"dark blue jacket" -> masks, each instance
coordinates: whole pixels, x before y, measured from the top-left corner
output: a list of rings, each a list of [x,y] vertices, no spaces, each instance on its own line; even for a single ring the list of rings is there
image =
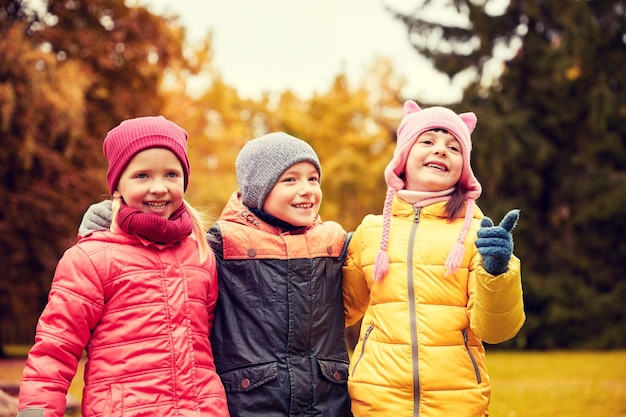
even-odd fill
[[[286,232],[261,220],[241,204],[236,193],[231,197],[220,218],[207,234],[207,238],[216,256],[219,281],[219,297],[212,340],[216,367],[226,390],[229,409],[232,417],[254,416],[265,417],[305,416],[334,417],[351,416],[347,388],[348,356],[345,339],[345,324],[341,282],[342,254],[347,233],[335,222],[320,222],[298,233]]]

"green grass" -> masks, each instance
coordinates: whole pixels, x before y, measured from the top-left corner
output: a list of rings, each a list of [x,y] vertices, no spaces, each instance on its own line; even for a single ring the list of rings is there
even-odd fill
[[[492,385],[491,417],[626,417],[626,351],[600,352],[559,352],[487,352],[487,359]]]
[[[492,386],[492,400],[490,408],[490,417],[626,417],[626,350],[607,352],[572,352],[564,351],[542,352],[512,352],[488,351],[487,360]],[[20,381],[24,358],[0,361],[0,380]],[[70,389],[70,394],[80,399],[82,388],[82,363]],[[23,352],[10,349],[6,349],[10,354]]]

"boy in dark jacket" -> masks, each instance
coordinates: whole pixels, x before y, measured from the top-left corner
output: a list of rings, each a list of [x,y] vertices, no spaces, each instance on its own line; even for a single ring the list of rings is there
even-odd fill
[[[346,383],[348,363],[341,284],[342,251],[346,236],[342,227],[334,222],[322,222],[318,214],[322,198],[320,185],[321,169],[317,155],[308,143],[279,131],[249,141],[240,151],[236,163],[239,190],[233,194],[215,225],[207,232],[207,239],[217,258],[219,279],[219,299],[212,342],[217,370],[226,388],[231,416],[319,416],[338,417],[351,415]]]

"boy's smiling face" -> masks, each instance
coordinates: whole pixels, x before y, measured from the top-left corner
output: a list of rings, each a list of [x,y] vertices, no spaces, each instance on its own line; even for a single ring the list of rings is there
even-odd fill
[[[311,225],[317,218],[322,199],[322,193],[320,185],[320,176],[315,166],[309,162],[300,162],[291,166],[284,171],[266,198],[263,209],[267,213],[281,220],[294,226],[302,227]]]

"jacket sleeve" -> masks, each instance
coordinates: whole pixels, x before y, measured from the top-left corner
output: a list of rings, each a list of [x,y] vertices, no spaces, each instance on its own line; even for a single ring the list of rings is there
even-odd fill
[[[47,417],[63,417],[65,410],[68,389],[76,372],[77,366],[93,329],[101,316],[104,305],[100,281],[90,260],[82,250],[75,246],[70,248],[59,262],[53,280],[47,304],[37,324],[35,342],[29,353],[23,373],[19,396],[19,404],[20,416],[36,416],[38,412]]]
[[[495,344],[503,342],[512,338],[518,333],[525,321],[525,317],[521,279],[521,263],[517,257],[512,256],[509,265],[508,271],[498,276],[494,276],[485,271],[479,260],[481,256],[477,255],[476,268],[471,272],[470,281],[470,300],[468,307],[472,331],[486,343]]]
[[[223,245],[221,235],[221,229],[218,222],[212,225],[208,231],[207,231],[205,236],[208,243],[215,255],[221,257],[223,252]]]
[[[348,245],[347,254],[342,271],[343,279],[342,283],[346,326],[350,326],[356,323],[363,317],[368,306],[370,293],[362,267],[361,260],[360,244],[362,237],[362,232],[359,226],[352,236]]]

